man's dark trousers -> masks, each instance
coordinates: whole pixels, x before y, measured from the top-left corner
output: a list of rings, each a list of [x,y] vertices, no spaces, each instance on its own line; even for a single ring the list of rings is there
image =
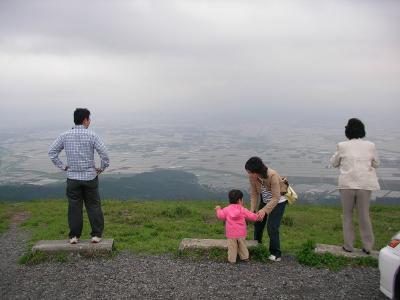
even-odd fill
[[[70,230],[69,237],[71,238],[76,236],[78,239],[81,235],[83,226],[83,203],[84,203],[87,211],[92,230],[91,235],[92,236],[102,237],[104,226],[104,220],[98,188],[98,176],[92,180],[87,181],[81,180],[67,179],[67,188],[66,195],[67,195],[69,204],[68,209],[68,221]]]

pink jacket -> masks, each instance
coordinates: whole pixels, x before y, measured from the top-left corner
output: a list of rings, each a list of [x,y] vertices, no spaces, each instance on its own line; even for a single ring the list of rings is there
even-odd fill
[[[245,238],[247,235],[247,229],[246,220],[257,221],[257,215],[251,212],[239,204],[232,204],[222,209],[217,209],[216,214],[218,219],[222,220],[226,220],[225,228],[226,230],[226,238]]]

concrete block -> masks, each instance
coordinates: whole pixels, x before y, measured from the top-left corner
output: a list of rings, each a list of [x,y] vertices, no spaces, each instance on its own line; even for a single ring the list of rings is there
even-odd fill
[[[113,248],[114,239],[104,239],[99,243],[95,244],[90,242],[90,240],[81,240],[76,244],[70,244],[68,240],[42,240],[37,242],[32,248],[32,252],[41,251],[47,253],[53,253],[65,251],[66,252],[70,252],[86,254],[103,254],[111,252]]]
[[[207,250],[213,248],[227,249],[227,240],[225,239],[196,239],[186,238],[181,241],[179,248],[179,252],[180,251],[191,249],[202,249]],[[247,247],[251,247],[259,245],[258,244],[258,242],[254,240],[246,240]]]
[[[316,253],[330,253],[337,256],[343,256],[352,258],[365,257],[370,256],[374,258],[378,259],[379,253],[379,251],[375,251],[373,250],[370,255],[365,254],[361,249],[357,249],[355,248],[353,252],[345,252],[342,248],[342,246],[333,245],[321,244],[317,244],[315,250]]]

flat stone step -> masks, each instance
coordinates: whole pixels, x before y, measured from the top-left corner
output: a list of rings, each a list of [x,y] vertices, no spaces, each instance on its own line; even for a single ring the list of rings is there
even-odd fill
[[[342,246],[323,244],[317,244],[315,250],[316,253],[330,253],[334,255],[341,256],[349,257],[351,258],[366,257],[370,256],[374,258],[378,259],[379,255],[379,251],[372,250],[370,255],[365,254],[361,249],[359,249],[355,248],[353,252],[345,252],[342,248]]]
[[[179,251],[181,251],[191,249],[203,249],[205,250],[213,248],[227,249],[227,240],[225,239],[198,239],[186,238],[181,241],[181,242],[179,246]],[[258,245],[258,241],[254,240],[246,240],[246,243],[247,247],[253,247]]]
[[[64,251],[68,252],[81,253],[85,254],[89,253],[93,254],[94,253],[110,253],[113,249],[114,239],[104,239],[99,243],[91,243],[90,240],[79,240],[79,243],[75,244],[70,244],[68,240],[41,240],[36,243],[32,248],[32,252],[41,251],[47,253],[54,253]]]

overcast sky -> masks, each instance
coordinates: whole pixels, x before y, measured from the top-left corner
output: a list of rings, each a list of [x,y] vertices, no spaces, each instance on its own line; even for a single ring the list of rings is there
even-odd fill
[[[217,120],[225,122],[256,122],[261,126],[277,121],[293,124],[321,124],[326,121],[341,128],[348,117],[356,116],[375,126],[397,126],[400,110],[400,1],[313,0],[239,1],[192,1],[188,0],[174,1],[39,1],[0,0],[0,127],[38,126],[59,123],[71,123],[71,116],[75,107],[88,107],[97,122],[146,118],[193,121],[211,124]]]

